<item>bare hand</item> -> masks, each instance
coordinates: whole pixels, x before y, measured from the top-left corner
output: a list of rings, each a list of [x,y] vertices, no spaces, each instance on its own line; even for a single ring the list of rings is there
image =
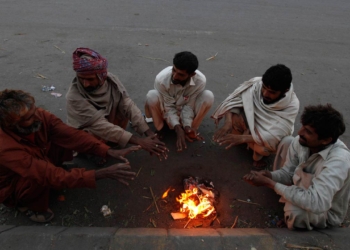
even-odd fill
[[[180,126],[182,125],[176,125],[174,129],[175,129],[177,135],[177,139],[176,144],[178,153],[179,152],[183,151],[182,150],[187,148],[186,141],[186,135],[184,129]]]
[[[134,180],[136,173],[134,172],[128,171],[132,169],[131,168],[129,164],[130,163],[118,163],[106,168],[97,170],[95,172],[96,180],[109,178],[112,179],[117,180],[122,183],[126,185],[130,184],[126,181],[129,180]]]
[[[139,138],[138,141],[139,145],[145,150],[153,154],[157,155],[160,161],[163,159],[161,158],[167,159],[169,150],[166,146],[164,142],[160,141],[157,136],[157,134],[153,134],[144,138]]]
[[[229,124],[225,124],[224,126],[217,130],[213,136],[213,140],[216,141],[226,135],[230,133],[231,133],[232,130],[232,126]]]
[[[110,148],[107,152],[107,154],[114,158],[124,161],[126,163],[130,162],[125,157],[126,155],[132,152],[137,151],[141,149],[141,146],[131,146],[131,147],[123,149],[118,150],[116,149],[112,149]]]
[[[250,184],[256,186],[267,186],[271,188],[273,188],[275,184],[275,182],[268,176],[271,176],[271,173],[266,173],[270,171],[258,171],[260,172],[255,171],[251,171],[250,173],[243,176],[243,179]]]
[[[200,135],[201,134],[197,132],[197,130],[188,126],[186,126],[184,130],[185,130],[185,134],[186,134],[185,136],[188,141],[193,142],[193,140],[201,140],[205,139]]]
[[[227,134],[224,136],[223,136],[217,140],[216,141],[220,144],[218,145],[228,144],[225,149],[228,149],[234,146],[242,144],[246,142],[244,139],[245,137],[243,135]]]

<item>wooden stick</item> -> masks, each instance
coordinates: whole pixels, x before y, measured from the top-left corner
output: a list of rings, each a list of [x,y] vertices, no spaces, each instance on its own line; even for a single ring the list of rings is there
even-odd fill
[[[142,168],[141,166],[137,173],[136,178],[137,178]]]
[[[212,226],[215,220],[216,218],[217,220],[217,213],[215,216],[211,221],[210,226]],[[219,224],[220,224],[220,223],[219,222]]]
[[[54,45],[55,48],[61,51],[61,53],[64,53],[65,55],[65,51],[64,51],[60,48],[58,46]]]
[[[230,227],[233,228],[234,228],[237,222],[238,218],[238,217],[237,215],[232,226]]]
[[[144,56],[139,55],[141,56],[138,57],[141,57],[153,60],[158,60],[162,61],[167,62],[169,63],[170,62],[161,58],[156,58]]]
[[[156,200],[151,187],[149,187],[151,194],[153,198],[154,203],[156,207],[158,213],[160,213],[159,209],[157,205]]]
[[[190,218],[186,224],[185,225],[184,227],[185,229],[191,220]]]
[[[154,203],[155,202],[152,202],[147,209],[142,212],[144,212],[148,211]]]
[[[214,54],[216,55],[210,57],[206,59],[206,61],[214,59],[217,55],[219,53]]]
[[[238,199],[235,200],[237,201],[245,203],[250,204],[261,206],[263,206],[257,203],[251,202],[250,202]]]

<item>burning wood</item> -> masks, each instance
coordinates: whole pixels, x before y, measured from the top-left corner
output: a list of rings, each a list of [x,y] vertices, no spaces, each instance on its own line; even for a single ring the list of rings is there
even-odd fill
[[[213,182],[202,181],[197,178],[190,177],[183,180],[185,191],[185,193],[182,193],[176,200],[182,205],[180,209],[180,213],[185,213],[189,219],[194,219],[199,215],[203,217],[207,217],[212,214],[216,213],[214,205],[216,196],[218,198],[218,192],[214,188]]]
[[[185,213],[181,213],[177,212],[179,213],[171,213],[172,218],[175,220],[187,218],[187,214]]]

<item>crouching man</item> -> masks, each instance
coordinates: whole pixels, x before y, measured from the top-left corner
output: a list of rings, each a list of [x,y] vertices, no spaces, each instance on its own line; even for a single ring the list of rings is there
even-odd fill
[[[253,171],[243,177],[245,181],[256,186],[266,186],[272,189],[281,196],[280,202],[285,203],[284,210],[284,215],[285,221],[289,229],[300,228],[311,230],[315,227],[318,228],[335,227],[340,225],[343,221],[346,215],[350,198],[350,152],[346,145],[337,138],[345,132],[345,126],[342,115],[329,104],[326,105],[311,106],[305,107],[301,119],[302,126],[298,133],[298,135],[291,143],[284,166],[280,169],[272,172],[266,171],[257,172]]]
[[[156,77],[154,87],[155,89],[149,91],[146,97],[145,110],[146,117],[152,117],[155,126],[157,130],[157,135],[164,136],[164,121],[170,127],[168,128],[175,130],[177,137],[176,143],[177,151],[180,152],[187,148],[186,141],[191,142],[204,139],[198,134],[198,129],[202,121],[214,102],[214,95],[210,90],[206,90],[206,77],[198,69],[198,59],[192,52],[184,51],[176,54],[173,59],[173,65],[162,70]]]
[[[25,212],[29,219],[36,222],[48,222],[55,216],[48,206],[50,189],[78,188],[82,187],[95,188],[97,180],[109,178],[117,180],[127,185],[129,180],[134,180],[135,173],[130,171],[131,168],[128,161],[124,156],[132,151],[139,150],[141,146],[135,146],[121,150],[114,150],[86,132],[75,129],[63,123],[59,118],[44,110],[36,107],[34,98],[29,94],[20,90],[5,90],[0,92],[0,202],[9,207],[17,207],[21,212]],[[72,160],[72,150],[80,152],[93,154],[103,157],[110,156],[125,162],[113,165],[107,168],[88,171],[82,168],[73,168],[69,172],[60,167],[63,161]]]

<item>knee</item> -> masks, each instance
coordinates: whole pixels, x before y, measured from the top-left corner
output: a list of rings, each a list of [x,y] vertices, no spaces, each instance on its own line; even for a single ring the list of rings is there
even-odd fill
[[[204,90],[201,95],[201,96],[200,100],[201,98],[202,104],[203,104],[210,107],[213,105],[214,101],[214,93],[213,95],[212,91],[208,90]]]
[[[159,92],[156,90],[151,90],[147,93],[146,98],[146,104],[150,106],[153,106],[159,103]]]

